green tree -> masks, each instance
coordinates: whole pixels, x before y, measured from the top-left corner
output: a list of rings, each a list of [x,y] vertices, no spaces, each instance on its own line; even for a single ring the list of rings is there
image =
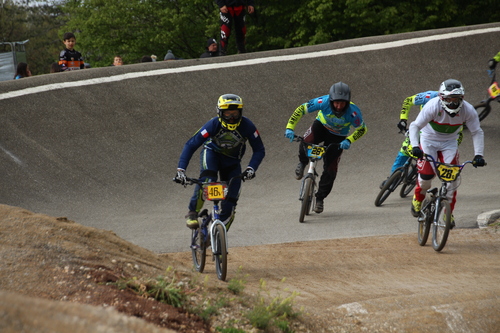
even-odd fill
[[[61,13],[58,6],[51,1],[37,1],[37,4],[32,6],[23,5],[10,0],[2,1],[0,8],[0,39],[4,42],[13,42],[29,40],[26,45],[27,61],[33,75],[49,73],[51,63],[58,60],[58,55],[63,46],[57,36],[58,30],[61,25],[60,17]]]
[[[133,63],[138,62],[142,56],[156,54],[161,61],[169,48],[177,57],[186,58],[198,58],[200,54],[204,52],[205,42],[208,36],[214,36],[217,26],[212,22],[217,12],[217,8],[213,2],[198,0],[183,1],[169,0],[118,0],[114,1],[96,0],[75,0],[66,2],[62,9],[68,14],[67,24],[60,30],[60,35],[68,31],[76,32],[77,40],[77,45],[76,49],[82,52],[86,60],[97,66],[105,66],[111,64],[113,56],[117,54],[121,55],[125,63]]]

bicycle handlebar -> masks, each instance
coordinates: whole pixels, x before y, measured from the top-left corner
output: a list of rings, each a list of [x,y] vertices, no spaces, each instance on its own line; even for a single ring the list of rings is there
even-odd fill
[[[202,186],[205,184],[213,183],[215,182],[204,182],[197,178],[194,178],[186,177],[187,183],[183,186],[196,184]],[[235,176],[230,179],[228,180],[230,181],[219,181],[219,183],[226,183],[229,187],[230,185],[234,179],[240,178],[242,180],[245,175],[245,173],[241,173],[241,174]],[[172,180],[177,183],[180,184],[182,184],[180,180],[174,177]]]
[[[463,169],[467,164],[471,164],[475,167],[477,167],[474,162],[475,161],[469,160],[461,164],[456,164],[446,163],[438,161],[435,160],[432,155],[426,154],[424,152],[424,159],[434,164],[434,167],[436,167],[441,164],[442,164],[454,167],[458,167],[461,169]],[[487,165],[486,161],[485,163],[485,167]]]

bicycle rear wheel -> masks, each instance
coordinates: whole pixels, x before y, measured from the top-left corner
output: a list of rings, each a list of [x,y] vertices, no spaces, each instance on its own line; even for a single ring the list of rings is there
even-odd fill
[[[205,264],[206,258],[206,229],[205,234],[202,232],[202,228],[198,228],[192,231],[192,242],[191,246],[193,263],[196,270],[201,273],[204,271]]]
[[[446,243],[448,237],[451,224],[451,210],[450,203],[446,200],[442,200],[439,205],[436,209],[438,210],[435,221],[432,226],[433,230],[432,244],[435,251],[441,251],[444,247]]]
[[[402,171],[398,169],[398,170],[395,171],[385,183],[375,200],[375,206],[380,206],[397,187],[400,183],[402,179]]]
[[[403,183],[402,187],[400,191],[400,196],[401,198],[405,198],[408,194],[412,192],[412,191],[416,185],[416,184],[418,173],[416,162],[413,161],[410,165],[409,170],[409,171],[406,178]]]
[[[226,235],[224,231],[224,226],[217,224],[214,229],[214,240],[215,238],[214,250],[215,252],[213,253],[215,260],[215,264],[216,268],[217,276],[219,280],[225,281],[227,273],[227,256]]]
[[[479,118],[480,122],[481,121],[487,117],[491,110],[491,106],[487,99],[474,106],[475,109],[478,114]]]
[[[308,177],[304,179],[304,183],[303,194],[301,200],[301,206],[299,220],[302,223],[304,220],[305,215],[309,215],[312,205],[314,194],[314,180],[312,177]]]
[[[424,246],[427,242],[430,230],[430,226],[433,219],[434,213],[433,204],[429,204],[433,199],[429,198],[429,195],[427,195],[422,204],[423,208],[418,218],[418,242],[420,246]]]

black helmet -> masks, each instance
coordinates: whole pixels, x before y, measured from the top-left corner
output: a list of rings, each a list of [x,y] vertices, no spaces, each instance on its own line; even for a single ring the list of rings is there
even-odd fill
[[[217,113],[220,121],[225,128],[232,131],[236,129],[239,125],[241,121],[243,108],[243,102],[240,96],[233,94],[225,94],[219,97],[217,105]],[[234,110],[238,111],[234,115],[228,116],[225,115],[226,111],[234,111]]]
[[[351,97],[351,93],[350,89],[348,85],[342,82],[337,82],[331,86],[329,93],[329,100],[331,109],[334,111],[335,115],[339,116],[343,115],[343,114],[349,105]],[[347,105],[342,110],[338,110],[334,107],[333,102],[336,101],[346,101]]]

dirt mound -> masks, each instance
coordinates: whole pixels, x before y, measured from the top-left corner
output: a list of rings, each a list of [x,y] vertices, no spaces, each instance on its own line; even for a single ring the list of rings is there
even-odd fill
[[[330,240],[235,248],[230,249],[228,279],[244,277],[246,294],[258,293],[261,280],[265,280],[272,296],[286,291],[297,291],[296,305],[303,308],[301,319],[294,327],[295,332],[434,331],[495,332],[500,324],[497,314],[500,309],[500,287],[497,281],[500,256],[500,234],[496,228],[453,230],[443,253],[436,253],[428,246],[418,247],[415,234]],[[227,283],[216,280],[214,269],[209,260],[202,278],[190,270],[191,262],[190,253],[157,254],[120,239],[113,232],[86,227],[62,217],[57,218],[30,212],[20,208],[0,204],[0,332],[68,332],[70,327],[72,332],[213,332],[215,325],[241,316],[240,309],[230,307],[211,319],[212,327],[196,316],[163,303],[142,297],[128,289],[120,290],[115,282],[120,280],[147,279],[164,274],[169,266],[175,267],[175,280],[187,287],[191,281],[208,277],[206,293],[217,295],[227,290]]]

